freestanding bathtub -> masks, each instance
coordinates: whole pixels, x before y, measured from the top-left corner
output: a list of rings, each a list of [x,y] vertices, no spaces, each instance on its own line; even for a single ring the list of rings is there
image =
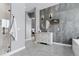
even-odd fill
[[[73,52],[75,56],[79,56],[79,39],[73,39],[72,42],[72,46]]]

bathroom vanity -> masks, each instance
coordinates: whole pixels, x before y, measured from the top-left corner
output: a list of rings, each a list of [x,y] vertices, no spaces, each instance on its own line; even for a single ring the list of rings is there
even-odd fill
[[[73,52],[75,56],[79,56],[79,39],[73,39],[72,42],[72,46]]]
[[[40,32],[35,34],[36,38],[36,42],[46,43],[47,44],[52,45],[53,43],[53,33],[51,32]]]

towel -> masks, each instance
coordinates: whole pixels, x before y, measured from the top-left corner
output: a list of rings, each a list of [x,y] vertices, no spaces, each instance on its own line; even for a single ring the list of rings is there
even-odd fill
[[[16,41],[17,39],[17,28],[16,19],[14,17],[14,23],[13,21],[12,27],[10,33],[15,39]]]

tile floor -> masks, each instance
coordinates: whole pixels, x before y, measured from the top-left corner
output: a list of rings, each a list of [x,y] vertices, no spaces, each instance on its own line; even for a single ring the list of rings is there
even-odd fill
[[[31,41],[27,41],[26,44],[26,48],[23,50],[12,55],[13,56],[73,56],[74,55],[71,47],[64,46],[53,44],[52,46],[48,45],[38,44],[36,44]]]

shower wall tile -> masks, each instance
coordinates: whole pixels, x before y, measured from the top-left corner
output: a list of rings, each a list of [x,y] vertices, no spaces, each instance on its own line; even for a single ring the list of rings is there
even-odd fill
[[[58,4],[54,6],[49,7],[40,11],[40,14],[41,16],[44,11],[45,18],[42,23],[42,19],[40,23],[41,25],[43,22],[44,26],[46,25],[45,22],[47,20],[51,20],[49,18],[49,14],[52,13],[53,15],[53,19],[59,19],[60,20],[59,24],[50,25],[49,30],[49,31],[54,33],[54,41],[56,42],[68,44],[72,44],[70,43],[71,41],[70,40],[71,38],[75,38],[79,37],[79,3],[60,3],[62,4]],[[59,27],[59,31],[57,30]]]

